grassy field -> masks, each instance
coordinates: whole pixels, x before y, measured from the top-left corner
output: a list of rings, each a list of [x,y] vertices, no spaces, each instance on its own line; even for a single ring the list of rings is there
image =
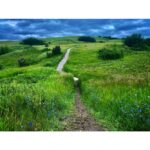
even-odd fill
[[[16,42],[15,43],[11,42],[0,43],[11,47],[11,52],[4,54],[0,56],[0,63],[3,67],[0,71],[0,128],[1,131],[26,131],[30,130],[34,131],[49,130],[63,130],[65,126],[64,119],[71,114],[72,109],[74,104],[74,92],[72,76],[71,74],[67,74],[59,75],[56,71],[56,67],[59,62],[62,58],[66,50],[66,46],[61,46],[63,54],[47,58],[45,50],[43,52],[44,46],[32,46],[34,47],[27,46],[23,46]],[[18,59],[22,58],[22,57],[29,61],[30,65],[23,67],[18,67]],[[53,45],[48,48],[52,50]]]
[[[150,51],[134,51],[124,47],[120,41],[111,40],[104,43],[100,43],[86,44],[75,45],[72,50],[70,58],[65,68],[66,72],[71,72],[77,77],[79,77],[81,83],[82,99],[84,103],[87,107],[95,119],[101,124],[109,130],[126,130],[130,131],[139,130],[150,130],[150,83]],[[116,44],[119,48],[123,48],[124,52],[124,58],[116,60],[103,60],[98,57],[98,50],[104,47],[108,46],[112,47],[112,44]]]
[[[65,118],[71,116],[74,108],[75,92],[73,80],[73,76],[79,77],[82,100],[88,110],[98,123],[108,130],[112,131],[117,130],[125,131],[146,130],[150,130],[150,55],[150,51],[134,51],[124,46],[120,40],[108,40],[96,37],[97,43],[78,42],[77,37],[66,37],[62,38],[47,38],[46,41],[51,43],[46,51],[44,46],[28,46],[22,45],[15,41],[0,42],[0,46],[8,46],[11,48],[9,53],[0,55],[0,126],[0,130],[5,131],[13,130],[12,131],[38,130],[36,131],[47,130],[53,131],[63,130],[66,126]],[[124,57],[116,60],[103,60],[99,58],[98,51],[105,47],[112,47],[114,44],[124,52]],[[72,48],[70,56],[65,68],[66,73],[61,74],[61,75],[56,72],[56,67],[60,60],[62,59],[67,48]],[[48,58],[47,58],[46,53],[51,50],[55,45],[60,45],[62,49],[62,54]],[[19,67],[18,62],[19,58],[24,58],[28,63],[28,65],[24,67]]]

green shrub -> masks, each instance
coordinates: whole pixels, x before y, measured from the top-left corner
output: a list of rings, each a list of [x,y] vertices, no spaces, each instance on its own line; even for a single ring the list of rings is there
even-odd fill
[[[148,39],[145,39],[145,44],[148,46],[150,46],[150,38],[146,38]]]
[[[57,55],[61,54],[61,50],[60,46],[55,46],[57,47],[54,47],[52,51],[52,55]]]
[[[7,53],[10,51],[10,48],[6,46],[2,46],[1,48],[0,46],[0,55]]]
[[[127,36],[124,40],[124,44],[128,46],[129,47],[133,48],[135,50],[145,50],[143,49],[147,46],[146,45],[144,38],[139,34],[132,34],[131,36]]]
[[[24,58],[20,58],[22,59],[18,59],[18,65],[21,67],[26,66],[26,62]]]
[[[96,42],[96,39],[92,37],[88,36],[82,36],[78,38],[79,41],[90,42]]]
[[[100,50],[99,51],[99,57],[104,60],[108,60],[119,59],[123,57],[124,55],[123,56],[123,51],[116,48],[112,49],[104,48]]]
[[[47,52],[46,54],[47,58],[51,57],[52,55],[52,53],[51,52]]]
[[[45,43],[45,46],[46,48],[49,47],[49,43]]]
[[[37,62],[37,61],[33,59],[29,59],[22,58],[18,59],[18,65],[21,67],[28,66],[33,64]]]
[[[99,41],[99,43],[104,43],[104,41]]]
[[[37,38],[29,37],[31,38],[27,38],[22,41],[21,44],[30,45],[30,46],[35,45],[44,45],[46,43],[42,40]]]

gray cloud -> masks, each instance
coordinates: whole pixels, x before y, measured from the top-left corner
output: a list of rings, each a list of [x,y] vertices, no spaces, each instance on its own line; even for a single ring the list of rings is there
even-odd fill
[[[70,36],[90,35],[97,36],[108,36],[123,37],[133,33],[141,33],[143,36],[148,37],[150,36],[150,20],[148,19],[1,19],[0,22],[0,40],[19,40],[24,38],[27,37],[33,36],[43,38],[45,37]]]

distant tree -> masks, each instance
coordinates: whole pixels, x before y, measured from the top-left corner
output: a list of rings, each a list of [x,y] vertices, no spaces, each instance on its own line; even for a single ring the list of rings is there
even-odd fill
[[[45,46],[46,48],[49,47],[49,43],[45,43]]]
[[[25,38],[27,39],[22,40],[21,44],[24,44],[32,46],[33,45],[44,45],[46,43],[42,40],[37,38],[31,37],[29,38]]]
[[[90,42],[96,42],[96,39],[92,37],[88,36],[82,36],[78,38],[79,41]]]
[[[124,44],[127,45],[127,46],[132,48],[136,50],[140,50],[144,48],[146,45],[144,38],[140,35],[142,34],[133,34],[130,36],[126,36],[128,37],[124,38]]]
[[[148,46],[150,46],[150,38],[146,38],[145,40],[145,44]]]
[[[52,55],[56,55],[61,54],[61,50],[60,46],[57,46],[53,48],[52,51]]]
[[[6,46],[2,46],[1,48],[0,46],[0,55],[7,53],[10,51],[10,48]]]

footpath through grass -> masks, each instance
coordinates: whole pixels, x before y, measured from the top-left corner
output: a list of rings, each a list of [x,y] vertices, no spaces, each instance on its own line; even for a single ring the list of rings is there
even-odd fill
[[[115,60],[103,60],[98,57],[98,50],[104,47],[112,44],[116,44],[120,45],[123,44],[119,41],[112,40],[104,43],[82,44],[74,46],[72,49],[69,60],[65,68],[66,71],[71,72],[77,77],[79,77],[81,82],[80,84],[81,88],[82,99],[84,103],[87,107],[95,119],[109,130],[125,130],[129,131],[142,130],[150,130],[150,51],[134,51],[124,48],[124,58],[119,59]]]

